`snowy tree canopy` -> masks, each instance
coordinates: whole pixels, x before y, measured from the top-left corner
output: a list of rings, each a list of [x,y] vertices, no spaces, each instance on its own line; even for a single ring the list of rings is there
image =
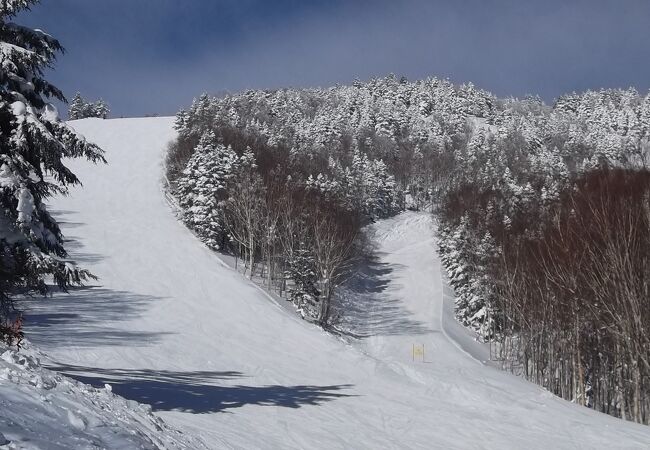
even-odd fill
[[[45,201],[54,194],[66,194],[68,186],[80,184],[80,180],[63,164],[66,158],[86,158],[95,162],[104,161],[101,150],[95,145],[86,141],[60,120],[56,108],[47,101],[51,99],[65,100],[61,91],[43,77],[44,70],[52,66],[57,54],[63,51],[61,44],[54,38],[39,30],[34,30],[6,21],[20,11],[38,2],[32,1],[3,1],[0,5],[0,202],[2,209],[0,213],[0,270],[3,274],[0,291],[5,308],[12,288],[19,287],[44,293],[46,289],[43,277],[50,274],[59,286],[64,287],[81,281],[89,275],[66,260],[62,234],[55,220],[47,210]]]
[[[199,237],[212,248],[219,248],[226,236],[223,207],[221,203],[227,196],[227,185],[232,182],[239,163],[236,153],[229,147],[217,143],[214,134],[208,133],[202,137],[181,177],[177,182],[176,194],[183,209],[183,220],[190,228],[194,229]]]
[[[70,103],[68,114],[70,120],[74,120],[86,118],[99,118],[106,119],[110,113],[110,109],[104,100],[100,99],[95,102],[89,102],[77,92]]]
[[[603,260],[614,264],[622,245],[615,230],[633,222],[636,227],[622,234],[639,240],[624,258],[635,280],[647,280],[644,250],[649,205],[646,190],[650,145],[650,97],[631,89],[609,89],[562,96],[551,107],[535,97],[501,99],[470,84],[456,85],[436,77],[413,82],[393,76],[323,89],[282,89],[271,91],[248,91],[216,99],[204,94],[176,116],[179,139],[172,153],[170,179],[196,187],[221,176],[219,160],[229,160],[199,143],[208,135],[242,158],[251,152],[257,168],[227,187],[229,201],[213,207],[215,194],[222,195],[221,187],[211,187],[208,196],[192,194],[183,217],[190,217],[197,233],[215,223],[210,214],[237,218],[231,234],[237,243],[228,249],[245,259],[251,278],[256,269],[294,302],[304,316],[330,325],[330,298],[338,283],[329,274],[341,274],[356,250],[353,245],[362,225],[408,208],[436,211],[441,258],[456,293],[456,317],[484,338],[516,343],[503,358],[528,365],[526,376],[567,398],[608,409],[613,396],[623,392],[637,422],[645,418],[638,393],[650,391],[650,363],[641,357],[650,347],[645,329],[650,329],[647,295],[621,295],[648,286],[634,283],[612,290]],[[594,229],[589,208],[573,209],[578,204],[608,208],[596,222],[612,230]],[[593,302],[596,297],[615,306],[606,322]],[[618,318],[635,309],[639,327],[627,329]],[[550,320],[547,311],[552,311],[555,329],[539,338],[539,322]],[[593,358],[593,362],[567,369],[561,361]],[[537,347],[564,349],[561,355],[534,354]],[[608,374],[625,365],[630,369],[612,379]],[[628,357],[624,362],[615,346],[625,347]],[[607,257],[570,259],[583,253]],[[588,389],[605,379],[597,395]],[[613,217],[627,217],[630,222],[605,221]],[[593,264],[586,276],[579,264]],[[596,354],[586,342],[600,342]],[[580,294],[569,284],[582,282]],[[623,405],[614,414],[630,414]],[[562,246],[580,249],[567,254]],[[196,169],[199,161],[209,174]],[[553,286],[547,281],[554,276],[559,277]],[[538,265],[543,254],[548,266]],[[618,322],[617,329],[602,324]],[[633,386],[622,378],[637,380]],[[595,247],[577,245],[596,242]]]

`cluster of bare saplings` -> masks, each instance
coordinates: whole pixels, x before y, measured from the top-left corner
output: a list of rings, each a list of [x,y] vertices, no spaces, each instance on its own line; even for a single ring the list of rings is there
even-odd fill
[[[264,280],[269,289],[274,289],[281,295],[288,294],[303,313],[317,320],[320,325],[326,326],[330,323],[332,295],[355,252],[354,246],[360,223],[356,216],[340,207],[335,203],[321,198],[315,193],[288,186],[260,185],[258,189],[248,187],[245,180],[231,194],[225,210],[225,225],[234,243],[231,248],[235,256],[242,259],[244,270],[252,278],[257,274]]]
[[[501,245],[502,252],[491,268],[497,286],[493,309],[499,334],[498,356],[507,367],[564,398],[625,419],[647,424],[650,420],[650,174],[647,170],[599,169],[576,179],[549,211],[534,237],[521,233],[503,233]]]
[[[219,204],[222,211],[223,231],[218,248],[235,256],[237,264],[243,264],[244,273],[252,279],[260,277],[267,287],[292,300],[306,317],[326,327],[331,323],[333,293],[357,252],[356,238],[362,225],[360,213],[345,208],[335,199],[327,198],[316,191],[306,189],[303,183],[291,181],[304,179],[311,172],[328,163],[325,159],[306,158],[302,161],[290,160],[289,149],[279,146],[269,147],[260,137],[226,126],[215,126],[214,129],[222,142],[236,150],[251,149],[255,156],[256,165],[253,170],[238,174],[229,185]],[[181,138],[171,146],[167,160],[167,175],[170,180],[177,178],[190,157],[197,140]]]

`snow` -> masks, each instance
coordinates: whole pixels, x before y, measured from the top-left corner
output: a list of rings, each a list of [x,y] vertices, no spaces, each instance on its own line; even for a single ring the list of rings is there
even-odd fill
[[[471,115],[467,119],[468,123],[472,126],[472,129],[476,131],[483,130],[489,132],[493,134],[498,134],[498,126],[488,123],[488,119]]]
[[[41,116],[43,120],[51,122],[56,122],[59,118],[59,114],[57,109],[53,104],[49,103],[47,103],[44,107]]]
[[[145,405],[135,404],[101,389],[97,389],[43,368],[39,361],[42,356],[37,350],[29,346],[18,352],[0,345],[0,447],[8,449],[39,449],[66,450],[78,448],[136,448],[147,449],[168,448],[172,449],[195,448],[206,448],[198,440],[170,428]]]
[[[12,112],[16,117],[20,116],[25,115],[27,111],[25,103],[21,101],[16,101],[11,104]]]
[[[174,217],[161,189],[162,159],[167,142],[174,137],[173,118],[86,120],[71,122],[74,128],[107,151],[108,166],[75,161],[69,163],[85,185],[54,201],[52,213],[61,223],[73,258],[101,278],[94,286],[55,296],[51,301],[30,303],[26,326],[31,340],[47,354],[50,367],[98,387],[110,384],[113,393],[149,405],[165,422],[206,443],[208,448],[432,448],[449,449],[648,448],[650,428],[625,422],[558,399],[539,387],[483,363],[486,349],[473,341],[470,333],[454,321],[449,289],[445,289],[435,243],[432,220],[428,215],[410,212],[379,222],[371,228],[376,248],[376,271],[358,300],[370,305],[362,319],[368,333],[363,339],[349,341],[326,333],[277,305],[260,289],[229,268]],[[65,433],[83,433],[77,428],[85,415],[75,413]],[[413,347],[424,345],[424,359],[412,356]],[[10,440],[16,439],[4,426],[0,431]],[[126,406],[139,408],[134,401]]]
[[[34,203],[34,199],[29,189],[25,188],[21,188],[17,193],[18,199],[17,212],[18,210],[18,222],[28,224],[30,224],[32,220],[32,215],[34,211],[35,207]]]

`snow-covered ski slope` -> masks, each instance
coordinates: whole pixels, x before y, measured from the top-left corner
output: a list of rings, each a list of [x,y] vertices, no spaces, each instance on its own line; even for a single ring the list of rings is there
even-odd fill
[[[41,367],[39,352],[28,345],[17,351],[0,344],[0,448],[9,450],[18,449],[34,450],[39,449],[55,450],[117,448],[156,449],[160,448],[177,449],[193,448],[198,450],[206,448],[201,441],[194,437],[169,428],[161,418],[152,413],[150,406],[127,400],[111,393],[110,386],[92,387]]]
[[[162,160],[167,142],[174,137],[172,117],[110,120],[88,119],[71,123],[74,128],[107,151],[108,166],[76,162],[70,165],[85,183],[68,197],[56,199],[52,208],[63,225],[71,255],[101,278],[95,285],[31,305],[26,328],[33,342],[51,357],[51,365],[88,383],[111,384],[115,393],[150,405],[167,423],[201,438],[210,448],[384,449],[389,448],[453,449],[611,449],[650,448],[650,428],[628,423],[561,400],[534,385],[481,363],[470,354],[481,356],[482,348],[474,346],[443,306],[443,287],[429,217],[409,212],[374,226],[377,249],[373,280],[357,289],[371,312],[360,317],[366,338],[349,344],[289,314],[198,242],[175,218],[161,191]],[[412,345],[425,345],[425,361],[412,361]]]

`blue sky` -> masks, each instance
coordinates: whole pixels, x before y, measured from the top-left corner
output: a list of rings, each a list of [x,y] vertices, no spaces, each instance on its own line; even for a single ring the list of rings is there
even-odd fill
[[[415,79],[433,75],[457,82],[469,81],[500,96],[538,94],[549,102],[562,93],[602,87],[635,87],[644,93],[650,86],[650,1],[644,0],[529,0],[402,0],[324,0],[318,1],[272,0],[44,0],[31,11],[20,15],[15,21],[43,29],[58,38],[67,49],[49,78],[70,97],[78,90],[90,98],[104,97],[113,109],[113,116],[136,116],[155,113],[172,114],[202,92],[220,93],[252,88],[273,88],[289,86],[324,86],[393,73]]]

